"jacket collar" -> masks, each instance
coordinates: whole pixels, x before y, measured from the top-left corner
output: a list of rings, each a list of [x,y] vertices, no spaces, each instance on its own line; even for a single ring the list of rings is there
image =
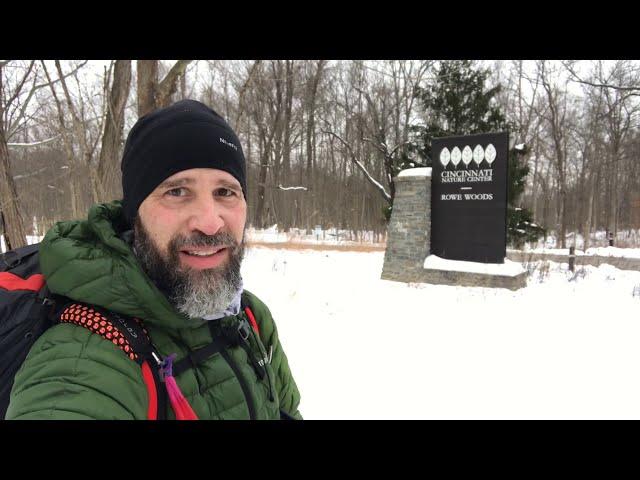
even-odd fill
[[[205,321],[188,319],[174,308],[143,271],[129,244],[122,237],[129,227],[123,217],[121,200],[109,203],[95,204],[90,208],[87,220],[58,222],[46,234],[40,247],[40,264],[49,289],[54,293],[79,301],[100,306],[119,313],[140,318],[145,322],[161,328],[175,330],[200,327]]]

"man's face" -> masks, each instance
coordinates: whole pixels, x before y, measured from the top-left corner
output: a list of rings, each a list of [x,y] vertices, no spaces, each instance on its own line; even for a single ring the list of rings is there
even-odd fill
[[[247,207],[240,184],[231,174],[220,170],[199,168],[182,171],[168,178],[157,187],[140,205],[134,227],[134,245],[137,256],[149,277],[182,313],[195,318],[222,312],[230,304],[241,285],[240,266],[244,249],[243,237],[246,218]]]

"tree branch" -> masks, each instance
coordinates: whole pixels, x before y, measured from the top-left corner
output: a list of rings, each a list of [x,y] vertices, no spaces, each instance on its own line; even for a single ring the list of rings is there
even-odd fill
[[[326,131],[324,130],[321,132],[326,134],[331,135],[339,140],[348,150],[352,161],[364,174],[367,179],[380,193],[385,200],[390,204],[392,203],[391,196],[387,192],[383,186],[371,176],[367,170],[363,165],[356,157],[351,147],[343,138],[331,131]]]
[[[21,80],[18,84],[15,90],[13,95],[6,101],[5,106],[5,110],[8,110],[11,105],[15,99],[19,96],[22,89],[27,79],[33,68],[35,61],[31,61],[27,70],[25,74]]]
[[[239,101],[238,99],[239,107],[239,111],[236,120],[236,129],[239,128],[244,110],[245,103],[244,98],[246,91],[250,83],[253,78],[254,74],[261,62],[261,60],[256,60],[253,64],[250,69],[246,80],[242,86],[239,92]]]
[[[309,190],[305,187],[300,186],[294,187],[283,187],[280,183],[277,188],[280,190],[286,191],[293,190],[301,190],[306,191]]]
[[[45,140],[35,142],[23,143],[8,143],[7,145],[10,147],[30,147],[42,145],[49,143],[59,138],[60,134]]]
[[[618,85],[614,85],[607,83],[597,83],[589,81],[583,80],[575,71],[571,65],[566,62],[563,62],[563,65],[569,72],[572,80],[576,82],[594,87],[612,89],[622,91],[634,92],[638,92],[638,94],[633,94],[630,96],[636,96],[640,95],[640,87],[631,87]]]
[[[178,60],[173,66],[162,81],[158,84],[158,106],[161,107],[167,106],[166,103],[170,96],[176,91],[178,79],[184,74],[187,67],[193,60]]]
[[[63,79],[72,75],[85,65],[89,61],[85,61],[77,66],[71,71],[69,73],[65,74],[63,78],[59,78],[55,80],[51,81],[47,74],[48,82],[37,85],[34,85],[29,93],[29,94],[23,105],[17,118],[13,121],[11,126],[7,129],[9,133],[7,134],[7,138],[11,138],[15,133],[17,129],[19,124],[24,116],[28,105],[32,97],[36,91],[42,88],[50,86],[53,88],[53,85]],[[42,61],[43,67],[44,65],[44,61]],[[46,66],[45,71],[46,73]]]

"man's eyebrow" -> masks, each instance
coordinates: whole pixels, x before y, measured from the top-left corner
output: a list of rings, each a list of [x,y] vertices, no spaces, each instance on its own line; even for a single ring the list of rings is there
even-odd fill
[[[193,184],[195,181],[195,179],[188,177],[184,177],[186,178],[182,178],[173,180],[166,180],[159,185],[158,188],[173,188],[187,184]]]
[[[237,183],[234,183],[230,181],[226,180],[222,180],[218,183],[221,187],[235,190],[241,190],[241,186]]]

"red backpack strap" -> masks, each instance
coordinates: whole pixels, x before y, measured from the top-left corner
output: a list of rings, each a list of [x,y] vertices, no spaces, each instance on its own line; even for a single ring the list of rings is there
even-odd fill
[[[144,327],[141,320],[125,316],[96,306],[92,306],[78,302],[73,302],[64,306],[60,312],[58,319],[60,323],[72,323],[85,328],[111,342],[133,361],[140,365],[147,390],[149,401],[147,413],[147,419],[156,420],[165,415],[165,395],[160,392],[163,387],[159,370],[161,363],[159,356],[151,343],[148,332]]]
[[[253,313],[248,305],[244,309],[250,322],[252,327],[257,334],[260,335],[259,327]]]
[[[27,290],[37,292],[45,285],[45,280],[43,274],[34,274],[26,279],[21,278],[21,277],[10,272],[0,272],[0,288],[11,291],[22,290]]]
[[[243,290],[241,297],[241,310],[245,312],[249,321],[251,326],[258,336],[260,335],[259,327],[254,315],[250,307],[247,296]]]

